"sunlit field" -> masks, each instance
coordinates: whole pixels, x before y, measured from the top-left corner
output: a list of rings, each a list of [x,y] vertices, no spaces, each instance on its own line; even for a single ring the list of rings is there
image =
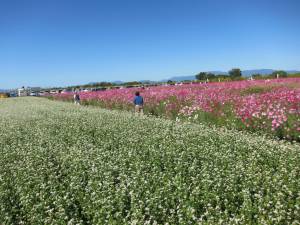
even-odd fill
[[[25,97],[0,100],[0,224],[250,224],[300,224],[300,145],[277,141],[263,135],[192,123],[185,123],[153,117],[136,116],[130,112],[107,110],[96,107],[85,107],[59,101],[50,101],[44,98]],[[153,110],[163,109],[166,114],[176,111],[184,116],[194,118],[199,109],[221,115],[227,113],[223,104],[231,103],[231,113],[250,127],[257,121],[266,121],[260,126],[268,126],[270,130],[284,129],[289,121],[293,121],[291,128],[295,133],[299,126],[299,93],[298,80],[288,83],[283,80],[268,84],[258,82],[255,87],[246,82],[225,84],[220,86],[214,84],[146,89],[143,93],[147,102],[149,112],[153,103]],[[133,90],[124,90],[90,93],[81,96],[86,101],[101,99],[101,104],[115,108],[114,104],[129,108]],[[213,104],[219,104],[219,110],[212,110]],[[276,118],[269,114],[275,112]]]
[[[246,81],[187,84],[175,86],[166,86],[139,88],[116,89],[103,91],[91,92],[84,92],[80,93],[83,105],[97,105],[104,108],[129,110],[133,109],[132,102],[135,91],[140,91],[145,100],[145,110],[146,114],[167,117],[178,121],[179,120],[223,126],[232,129],[253,131],[265,134],[281,139],[285,139],[291,141],[300,141],[300,78],[288,78],[281,79]],[[67,100],[72,100],[72,93],[54,95],[54,99]]]

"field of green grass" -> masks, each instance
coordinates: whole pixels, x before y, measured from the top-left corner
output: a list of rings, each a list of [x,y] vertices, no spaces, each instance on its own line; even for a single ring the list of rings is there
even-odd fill
[[[199,124],[181,123],[174,121],[157,118],[137,116],[127,112],[111,111],[94,107],[76,106],[70,103],[30,97],[0,100],[0,224],[190,224],[300,224],[300,148],[298,144],[293,145],[268,139],[267,137],[220,128],[214,128]]]

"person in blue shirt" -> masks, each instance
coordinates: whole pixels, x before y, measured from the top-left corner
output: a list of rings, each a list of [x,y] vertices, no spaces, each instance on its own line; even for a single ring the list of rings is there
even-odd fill
[[[142,116],[143,112],[143,109],[144,101],[142,96],[139,95],[141,94],[137,91],[135,94],[135,97],[133,102],[135,106],[135,113],[137,114],[141,114]]]

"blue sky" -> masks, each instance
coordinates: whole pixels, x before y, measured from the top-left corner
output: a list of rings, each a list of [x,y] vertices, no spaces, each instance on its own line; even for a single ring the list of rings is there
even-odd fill
[[[243,69],[258,69],[262,68],[283,69],[300,69],[300,0],[294,0],[25,0],[0,0],[0,88],[12,88],[22,86],[61,86],[86,83],[98,81],[131,80],[141,80],[145,79],[158,80],[175,76],[192,75],[201,71],[218,70],[226,71],[234,67],[239,67]]]

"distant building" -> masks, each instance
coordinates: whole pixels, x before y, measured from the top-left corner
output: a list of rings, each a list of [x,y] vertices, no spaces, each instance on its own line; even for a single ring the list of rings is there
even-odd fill
[[[19,88],[18,91],[18,96],[21,97],[28,96],[29,92],[27,88],[23,87],[21,88]]]
[[[27,96],[38,96],[40,91],[41,91],[41,88],[39,87],[26,87],[28,88],[23,87],[21,89],[20,87],[17,91],[17,95],[20,97]]]
[[[50,94],[58,94],[60,92],[57,90],[50,90]]]

